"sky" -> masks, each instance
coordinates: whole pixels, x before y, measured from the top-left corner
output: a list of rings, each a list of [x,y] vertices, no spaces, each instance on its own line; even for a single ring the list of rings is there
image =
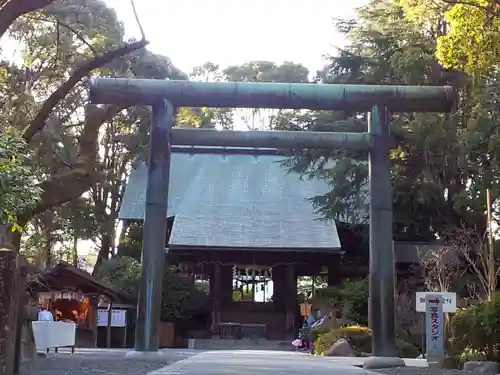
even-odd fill
[[[222,68],[252,60],[265,60],[277,62],[290,61],[303,64],[314,73],[323,66],[322,55],[335,53],[335,47],[345,43],[340,34],[336,32],[331,19],[353,16],[355,8],[364,4],[366,0],[309,0],[305,1],[263,0],[244,1],[240,0],[185,0],[177,1],[155,0],[135,0],[137,11],[147,39],[151,42],[149,49],[154,52],[169,57],[176,66],[186,72],[208,60],[219,64]],[[140,38],[140,32],[134,17],[130,0],[105,0],[108,5],[116,10],[119,18],[125,23],[127,35]]]

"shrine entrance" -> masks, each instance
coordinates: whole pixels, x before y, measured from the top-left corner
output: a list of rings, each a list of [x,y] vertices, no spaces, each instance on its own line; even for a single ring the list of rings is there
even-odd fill
[[[170,172],[175,166],[171,145],[190,146],[192,152],[203,147],[244,148],[251,154],[253,148],[263,148],[266,153],[284,150],[316,149],[369,151],[370,225],[370,284],[369,319],[373,334],[373,355],[390,357],[395,355],[394,294],[394,257],[393,250],[391,181],[389,156],[391,145],[389,119],[390,113],[407,112],[446,112],[451,110],[454,102],[454,93],[452,87],[377,86],[308,84],[201,82],[103,78],[90,78],[90,101],[95,104],[130,105],[152,105],[152,116],[149,147],[144,222],[143,252],[135,347],[136,351],[158,351],[158,326],[160,318],[162,275],[164,264],[168,210],[172,209],[168,195]],[[362,133],[248,131],[244,132],[191,129],[172,129],[175,107],[197,107],[254,108],[308,109],[315,110],[345,110],[369,113],[368,132]],[[243,244],[239,246],[269,251],[265,258],[273,255],[280,258],[280,252],[296,249],[266,247],[258,233],[251,238],[254,247]],[[232,278],[234,263],[225,269],[213,263],[213,279],[216,283],[224,277]],[[285,266],[279,279],[289,287],[297,276],[297,266]],[[221,324],[223,296],[214,296],[213,325]],[[285,318],[286,332],[293,328],[291,299],[285,300]],[[191,236],[194,240],[201,236],[203,240],[198,249],[214,238],[205,235]],[[316,257],[313,247],[309,252],[301,251],[308,258]],[[211,218],[196,221],[199,227],[204,227]],[[294,234],[278,232],[276,238],[285,238]],[[169,250],[174,247],[175,239],[170,238]],[[308,234],[309,240],[314,240],[315,234]],[[194,254],[195,246],[191,246],[190,253]],[[250,261],[237,264],[254,264]],[[273,277],[278,271],[273,267]],[[224,290],[215,286],[214,291]]]

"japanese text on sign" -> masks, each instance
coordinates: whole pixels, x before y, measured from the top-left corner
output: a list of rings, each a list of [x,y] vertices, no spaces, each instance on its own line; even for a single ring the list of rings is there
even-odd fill
[[[426,340],[427,358],[433,360],[440,360],[444,355],[444,326],[443,303],[443,299],[441,295],[431,295],[427,295],[425,300],[426,308]]]
[[[430,310],[431,328],[431,339],[432,341],[436,341],[438,340],[440,336],[439,329],[439,323],[440,318],[438,312],[438,308],[435,306],[430,306]]]
[[[444,298],[442,299],[443,303],[452,303],[452,299],[450,298]],[[421,297],[420,300],[421,303],[425,303],[425,297]]]

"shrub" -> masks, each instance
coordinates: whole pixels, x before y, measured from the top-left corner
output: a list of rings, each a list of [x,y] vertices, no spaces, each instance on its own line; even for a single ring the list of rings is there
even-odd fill
[[[354,325],[338,328],[334,328],[326,333],[319,335],[314,344],[314,354],[319,355],[324,355],[329,348],[339,339],[343,338],[348,341],[358,355],[362,353],[372,353],[372,333],[369,328],[361,326]],[[398,355],[407,358],[416,358],[420,353],[416,347],[410,343],[399,340],[397,342],[397,347]]]
[[[500,361],[500,294],[497,294],[493,297],[491,302],[486,302],[463,309],[458,310],[450,322],[450,350],[451,354],[469,358],[485,357],[487,360]]]
[[[193,314],[203,309],[207,298],[203,292],[198,290],[191,282],[177,272],[176,268],[172,266],[166,266],[163,275],[162,302],[161,320],[176,323],[183,323],[190,320]],[[131,257],[122,256],[110,259],[105,261],[98,270],[97,275],[121,292],[129,296],[133,299],[137,299],[140,275],[140,263]]]
[[[314,350],[315,354],[322,355],[339,339],[344,338],[349,342],[355,351],[360,352],[367,352],[367,348],[371,349],[371,331],[369,328],[361,326],[346,326],[348,327],[334,328],[323,334],[319,335],[314,344]]]
[[[344,281],[337,287],[331,287],[316,289],[315,305],[325,305],[329,307],[339,307],[347,305],[350,308],[343,312],[347,315],[342,317],[344,321],[355,322],[362,324],[367,324],[368,300],[368,279],[349,279]]]

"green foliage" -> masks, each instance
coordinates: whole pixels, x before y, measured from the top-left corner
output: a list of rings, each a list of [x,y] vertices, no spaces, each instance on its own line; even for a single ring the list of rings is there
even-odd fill
[[[177,323],[189,321],[193,313],[202,309],[206,301],[206,297],[204,293],[196,288],[191,281],[181,275],[174,266],[166,266],[163,278],[162,304],[161,317],[162,321],[165,321]],[[121,257],[113,258],[103,262],[97,273],[100,278],[107,281],[121,292],[137,300],[140,276],[140,263],[136,260],[130,257]]]
[[[318,336],[314,345],[314,350],[316,355],[324,355],[333,344],[338,340],[342,338],[346,339],[350,344],[358,355],[362,353],[372,353],[372,342],[371,331],[369,328],[362,326],[355,325],[338,328],[334,328],[327,332]],[[410,343],[398,340],[397,345],[398,356],[405,358],[415,358],[420,354],[418,349]]]
[[[339,307],[345,305],[349,307],[345,312],[346,316],[341,317],[350,322],[355,322],[358,324],[367,324],[368,320],[367,311],[368,313],[368,295],[369,297],[368,282],[366,279],[344,280],[339,287],[330,287],[317,289],[316,293],[315,302],[316,303]]]
[[[465,359],[479,359],[483,357],[489,360],[500,361],[500,294],[496,293],[490,302],[486,302],[463,309],[457,311],[451,320],[450,329],[450,350],[452,354],[460,355]]]
[[[6,223],[17,224],[17,218],[18,214],[29,208],[40,198],[41,190],[38,186],[36,178],[30,158],[30,151],[27,144],[23,139],[12,132],[4,132],[0,134],[0,207],[1,213],[0,218],[0,222]]]
[[[181,275],[175,267],[166,267],[163,280],[162,307],[162,312],[161,317],[162,321],[177,322],[185,322],[189,321],[193,313],[200,311],[204,308],[207,298],[205,294],[193,285],[192,281]]]
[[[136,260],[130,257],[119,257],[117,258],[113,258],[105,261],[97,271],[96,276],[106,281],[118,290],[133,299],[137,299],[138,293],[141,265]]]
[[[331,63],[317,74],[316,81],[325,84],[335,83],[354,84],[454,85],[461,101],[453,115],[421,113],[393,114],[391,120],[393,144],[391,158],[394,222],[394,239],[400,241],[435,241],[436,235],[444,239],[452,238],[456,228],[474,228],[480,238],[484,234],[485,189],[499,175],[498,112],[499,87],[496,83],[498,73],[490,72],[490,84],[473,79],[462,73],[443,67],[436,58],[436,49],[442,41],[439,37],[444,26],[441,21],[448,6],[428,0],[371,0],[357,12],[356,18],[351,20],[338,20],[337,27],[349,41],[347,46],[330,59]],[[368,171],[365,154],[349,152],[323,152],[308,150],[286,162],[285,166],[307,177],[325,179],[331,188],[330,193],[312,198],[313,205],[326,219],[358,223],[367,222],[367,185]],[[274,119],[275,129],[330,131],[334,130],[365,131],[367,125],[365,113],[337,112],[308,112],[298,115],[287,112]],[[493,197],[497,197],[500,193],[494,183]]]
[[[463,4],[456,4],[445,13],[445,21],[448,27],[447,33],[439,38],[439,43],[437,44],[436,55],[439,61],[447,68],[456,68],[474,74],[483,74],[491,71],[492,67],[497,66],[500,61],[500,53],[497,48],[500,41],[500,18],[495,16],[481,8]],[[481,6],[488,6],[491,1],[483,0],[477,0],[476,3]]]

